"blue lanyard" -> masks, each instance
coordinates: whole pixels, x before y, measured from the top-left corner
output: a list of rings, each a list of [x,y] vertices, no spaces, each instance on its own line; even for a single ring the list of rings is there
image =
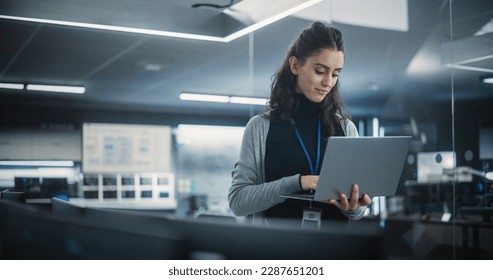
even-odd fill
[[[294,130],[298,140],[304,152],[306,157],[309,164],[310,170],[312,175],[317,175],[319,169],[320,159],[320,151],[321,131],[321,120],[319,115],[318,122],[317,145],[317,158],[315,168],[314,170],[313,167],[312,161],[306,148],[304,144],[297,128],[295,126]]]

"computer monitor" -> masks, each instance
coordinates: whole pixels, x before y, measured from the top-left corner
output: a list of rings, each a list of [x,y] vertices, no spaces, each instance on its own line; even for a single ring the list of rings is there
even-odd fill
[[[481,128],[479,134],[479,158],[482,160],[489,160],[493,159],[493,127],[489,127],[491,128]]]
[[[42,178],[41,191],[44,195],[49,196],[54,196],[58,194],[68,194],[68,181],[66,177],[50,177],[46,178]]]
[[[435,152],[422,152],[418,153],[417,158],[417,181],[421,183],[438,182],[444,181],[448,180],[448,179],[444,172],[444,169],[453,169],[456,165],[455,152],[451,151],[439,151]]]
[[[15,191],[30,192],[40,192],[40,190],[41,182],[39,177],[15,177],[14,180],[14,187]]]
[[[212,258],[240,260],[244,259],[267,260],[307,259],[332,260],[375,259],[385,259],[382,233],[377,223],[355,223],[351,225],[340,222],[327,223],[321,230],[301,230],[299,221],[293,224],[286,220],[285,226],[257,226],[242,224],[234,224],[226,222],[181,219],[173,221],[173,226],[187,242],[191,259],[202,259]]]

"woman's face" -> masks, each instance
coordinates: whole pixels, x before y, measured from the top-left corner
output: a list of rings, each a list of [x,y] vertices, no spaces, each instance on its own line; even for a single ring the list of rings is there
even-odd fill
[[[336,84],[344,63],[344,55],[342,51],[337,51],[330,49],[322,49],[321,51],[307,58],[305,62],[303,63],[295,57],[293,56],[289,59],[290,67],[292,73],[297,76],[296,92],[304,94],[311,102],[320,103]]]

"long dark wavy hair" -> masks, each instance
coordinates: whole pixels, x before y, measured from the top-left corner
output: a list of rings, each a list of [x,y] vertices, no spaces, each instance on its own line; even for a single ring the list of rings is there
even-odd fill
[[[281,114],[281,119],[289,121],[294,126],[295,125],[293,117],[298,109],[299,103],[297,96],[296,88],[297,76],[292,73],[290,69],[289,58],[295,56],[301,64],[305,63],[308,57],[318,54],[322,49],[329,49],[344,52],[344,48],[342,34],[338,29],[326,25],[320,22],[314,22],[311,26],[305,29],[296,40],[290,48],[282,64],[273,77],[271,87],[271,95],[264,116],[270,118],[266,112],[273,110],[279,110]],[[336,84],[321,102],[320,107],[321,118],[324,129],[324,136],[327,137],[335,134],[341,118],[347,119],[343,116],[341,108],[343,105],[339,93],[339,80]]]

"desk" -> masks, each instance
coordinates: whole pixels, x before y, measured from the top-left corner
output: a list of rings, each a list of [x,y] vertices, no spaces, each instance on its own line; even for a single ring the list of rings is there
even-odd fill
[[[385,257],[382,251],[382,234],[378,224],[356,224],[351,228],[343,227],[338,223],[319,231],[311,230],[300,230],[298,220],[295,228],[290,225],[285,227],[272,227],[237,224],[234,220],[225,221],[196,219],[180,219],[158,212],[119,210],[87,207],[81,208],[73,204],[62,201],[49,211],[36,211],[39,206],[0,199],[0,258],[15,259],[190,259],[213,256],[218,258],[244,260],[279,259],[317,259],[321,260],[334,259],[381,259]]]
[[[406,197],[410,205],[418,205],[421,216],[428,216],[432,213],[450,213],[452,218],[456,217],[461,207],[460,203],[466,189],[471,187],[471,182],[459,180],[457,181],[445,180],[428,182],[424,183],[413,180],[404,181],[404,185],[406,188]]]
[[[177,201],[168,199],[166,200],[139,200],[141,201],[130,200],[124,201],[126,200],[108,199],[102,201],[95,199],[74,198],[70,198],[69,201],[75,205],[81,207],[111,208],[120,209],[150,210],[175,210],[177,206]]]

